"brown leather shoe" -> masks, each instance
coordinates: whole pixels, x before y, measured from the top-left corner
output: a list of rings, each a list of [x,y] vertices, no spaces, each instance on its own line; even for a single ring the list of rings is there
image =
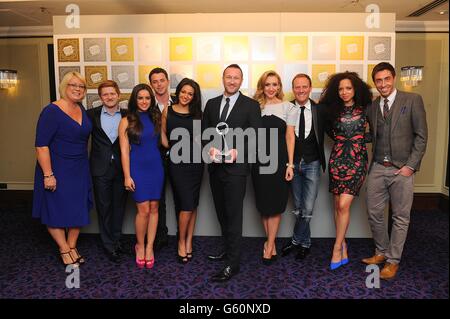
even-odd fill
[[[380,274],[380,278],[382,279],[389,280],[394,278],[399,268],[399,264],[386,263],[384,267],[381,271]]]
[[[384,262],[385,262],[386,258],[384,256],[380,255],[375,255],[369,258],[366,258],[362,259],[362,262],[366,264],[380,264]]]

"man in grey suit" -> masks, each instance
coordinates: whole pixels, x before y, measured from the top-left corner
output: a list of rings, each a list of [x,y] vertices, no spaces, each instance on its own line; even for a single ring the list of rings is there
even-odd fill
[[[376,65],[372,72],[372,78],[380,95],[367,110],[367,117],[370,125],[373,147],[373,157],[367,181],[367,202],[369,222],[375,243],[376,248],[374,256],[361,260],[367,264],[379,264],[386,262],[380,274],[380,278],[388,280],[394,278],[398,270],[410,220],[410,214],[413,198],[414,173],[420,168],[420,164],[426,149],[427,139],[427,130],[426,115],[422,98],[417,94],[399,91],[395,87],[395,70],[391,64],[383,62]],[[385,205],[390,199],[393,223],[390,239],[384,218]]]

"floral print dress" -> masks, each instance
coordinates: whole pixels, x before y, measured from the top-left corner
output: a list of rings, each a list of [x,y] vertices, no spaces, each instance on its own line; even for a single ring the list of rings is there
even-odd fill
[[[332,128],[332,134],[334,142],[329,161],[329,191],[334,194],[348,194],[358,196],[361,187],[364,181],[367,172],[368,164],[368,157],[366,145],[365,133],[367,124],[365,112],[362,108],[354,106],[346,107],[343,112],[339,115]]]

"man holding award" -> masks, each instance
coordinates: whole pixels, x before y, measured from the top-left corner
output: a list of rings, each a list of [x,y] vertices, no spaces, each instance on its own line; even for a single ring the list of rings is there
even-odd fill
[[[223,282],[228,280],[239,271],[241,247],[243,214],[243,203],[246,187],[246,178],[250,171],[249,158],[256,153],[255,143],[250,148],[248,134],[253,133],[255,138],[261,123],[261,112],[258,102],[246,96],[239,92],[243,79],[242,69],[236,64],[230,64],[223,73],[224,94],[208,100],[204,112],[202,122],[202,131],[213,129],[214,141],[221,141],[221,143],[208,142],[206,146],[210,162],[208,166],[211,190],[218,219],[224,240],[224,248],[215,255],[209,255],[208,259],[218,261],[225,261],[225,267],[219,272],[212,276],[212,281]]]

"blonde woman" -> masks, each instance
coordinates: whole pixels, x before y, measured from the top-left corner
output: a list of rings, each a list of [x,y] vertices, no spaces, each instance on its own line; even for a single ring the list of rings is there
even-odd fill
[[[60,99],[48,105],[42,110],[37,125],[35,142],[37,158],[35,177],[32,215],[46,225],[50,234],[59,247],[59,251],[63,264],[77,266],[85,261],[77,249],[77,241],[81,227],[90,224],[89,211],[92,206],[92,188],[89,167],[87,145],[92,126],[84,108],[80,103],[86,94],[86,81],[78,72],[69,72],[63,78],[59,87]]]
[[[268,164],[256,163],[252,169],[252,177],[255,193],[257,210],[262,214],[262,220],[267,238],[264,244],[262,260],[265,265],[270,265],[276,258],[277,254],[276,252],[275,241],[281,219],[281,215],[285,210],[288,197],[288,180],[292,180],[292,176],[286,177],[286,162],[288,164],[286,139],[285,138],[287,125],[295,126],[298,115],[298,111],[292,103],[282,101],[284,96],[282,86],[281,78],[276,72],[271,70],[266,72],[258,79],[257,90],[254,97],[259,103],[261,108],[262,122],[263,126],[266,130],[266,140],[259,140],[259,150],[266,156],[270,156],[270,160]],[[275,167],[275,172],[270,172],[270,166]],[[264,172],[264,169],[269,169],[269,172]],[[271,139],[276,143],[270,143]],[[266,147],[262,147],[265,143]],[[270,148],[274,145],[274,149]]]

